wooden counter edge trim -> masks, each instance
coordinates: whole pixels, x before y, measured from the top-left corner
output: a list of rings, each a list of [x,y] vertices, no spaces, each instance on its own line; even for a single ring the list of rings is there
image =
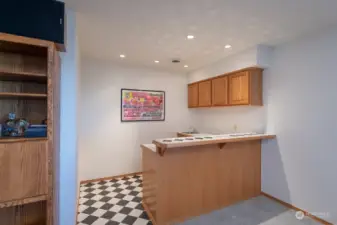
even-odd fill
[[[296,207],[277,198],[264,192],[261,192],[261,196],[262,195],[281,204],[288,208],[292,209],[296,211],[301,211],[308,217],[316,221],[325,225],[333,225],[333,224],[315,216],[307,212],[306,211]]]
[[[196,81],[192,83],[187,84],[190,85],[191,85],[199,83],[205,81],[213,80],[214,79],[219,78],[233,74],[241,72],[248,70],[264,70],[264,68],[262,67],[256,66],[252,66],[250,67],[246,67],[241,69],[228,72],[220,75],[216,75],[216,76],[201,80]]]
[[[220,139],[203,141],[193,142],[194,141],[189,142],[179,143],[169,143],[167,144],[161,143],[155,140],[153,142],[156,146],[165,149],[171,148],[186,147],[197,146],[213,144],[233,143],[238,142],[251,141],[268,139],[272,139],[276,138],[276,135],[266,135],[262,136],[255,136],[238,138],[234,138]]]
[[[144,209],[147,214],[153,225],[158,225],[153,216],[149,208],[144,201],[142,201],[142,205]]]
[[[93,179],[80,181],[80,184],[85,184],[95,182],[106,180],[110,180],[118,178],[121,178],[129,176],[141,175],[144,172],[133,172],[135,173],[131,173],[119,175],[107,177]]]
[[[41,196],[36,196],[28,198],[27,198],[16,200],[9,201],[3,202],[0,203],[0,209],[3,208],[16,206],[21,205],[23,205],[36,202],[45,201],[47,200],[47,195],[39,195]]]

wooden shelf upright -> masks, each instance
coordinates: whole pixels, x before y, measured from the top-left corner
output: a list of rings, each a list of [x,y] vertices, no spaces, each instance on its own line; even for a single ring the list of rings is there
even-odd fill
[[[56,211],[58,190],[55,186],[57,183],[59,167],[59,125],[60,113],[59,109],[60,73],[60,58],[55,43],[31,38],[0,33],[0,123],[4,123],[10,113],[15,113],[18,118],[24,118],[34,124],[39,124],[47,118],[47,137],[5,137],[0,135],[0,212],[1,224],[12,225],[29,225],[34,224],[53,225],[57,218]]]

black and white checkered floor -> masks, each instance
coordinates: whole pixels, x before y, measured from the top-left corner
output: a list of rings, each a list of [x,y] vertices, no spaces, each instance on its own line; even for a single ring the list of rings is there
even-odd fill
[[[110,180],[89,183],[80,185],[79,211],[77,220],[79,225],[152,225],[152,223],[149,219],[141,204],[142,196],[142,175],[135,175],[122,178],[118,178]]]

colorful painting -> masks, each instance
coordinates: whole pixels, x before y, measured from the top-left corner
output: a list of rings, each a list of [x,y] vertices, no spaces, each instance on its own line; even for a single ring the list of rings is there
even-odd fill
[[[165,121],[165,92],[163,91],[141,90],[133,89],[121,89],[121,118],[122,122],[143,121]]]

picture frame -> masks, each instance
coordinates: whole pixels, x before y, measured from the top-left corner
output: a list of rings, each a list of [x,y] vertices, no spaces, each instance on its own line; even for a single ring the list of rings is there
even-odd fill
[[[165,95],[165,91],[151,90],[133,89],[121,88],[121,122],[144,122],[161,121],[165,121],[166,102]]]

